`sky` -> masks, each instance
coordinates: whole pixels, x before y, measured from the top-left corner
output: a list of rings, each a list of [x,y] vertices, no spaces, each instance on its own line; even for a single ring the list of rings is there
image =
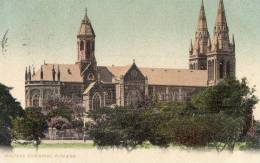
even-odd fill
[[[131,64],[134,58],[137,66],[148,67],[188,68],[188,52],[190,44],[190,40],[194,38],[197,25],[201,0],[92,0],[0,0],[0,37],[2,37],[8,28],[8,36],[7,50],[4,55],[0,53],[0,82],[8,86],[13,87],[12,93],[24,106],[24,79],[25,67],[33,64],[36,68],[43,63],[72,63],[76,62],[77,52],[76,36],[86,8],[96,34],[96,58],[99,65],[122,65]],[[260,70],[260,64],[256,62],[260,60],[260,45],[260,11],[260,0],[224,0],[227,19],[230,31],[230,36],[235,35],[236,44],[237,78],[247,77],[250,85],[252,86],[256,85],[256,95],[260,96],[260,79],[258,71]],[[209,31],[212,37],[218,4],[218,0],[204,0],[205,8]],[[255,112],[256,119],[260,119],[260,105],[257,105]]]

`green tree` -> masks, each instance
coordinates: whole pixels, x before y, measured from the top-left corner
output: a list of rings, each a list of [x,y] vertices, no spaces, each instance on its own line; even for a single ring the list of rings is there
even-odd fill
[[[211,130],[214,130],[212,140],[218,150],[222,150],[226,148],[233,152],[235,144],[243,138],[252,126],[253,118],[253,110],[255,105],[258,101],[257,97],[254,94],[255,90],[250,88],[245,78],[240,81],[233,78],[226,78],[224,81],[215,86],[209,87],[203,91],[197,96],[192,99],[192,104],[200,113],[211,114],[215,122],[211,126]]]
[[[44,136],[44,132],[47,128],[47,124],[45,116],[42,114],[39,108],[26,108],[25,113],[23,117],[19,117],[15,119],[12,121],[13,125],[12,133],[14,138],[16,139],[20,139],[27,140],[35,142],[34,144],[37,150],[40,143],[41,138],[45,137]]]
[[[20,103],[15,100],[10,93],[11,88],[9,88],[4,85],[0,83],[0,146],[9,146],[11,145],[11,141],[10,128],[12,127],[11,123],[12,119],[22,115],[23,111],[21,105],[20,107]]]
[[[92,120],[89,125],[89,132],[90,136],[98,146],[102,147],[107,146],[111,146],[133,148],[148,141],[152,144],[163,147],[167,147],[171,144],[183,145],[189,147],[207,146],[213,143],[218,151],[226,149],[233,151],[236,143],[243,140],[246,134],[252,126],[253,118],[253,109],[258,100],[254,95],[254,89],[250,89],[245,78],[241,81],[230,78],[215,86],[209,87],[204,90],[190,101],[153,103],[150,105],[144,105],[137,108],[126,107],[104,108],[89,111],[88,115]]]

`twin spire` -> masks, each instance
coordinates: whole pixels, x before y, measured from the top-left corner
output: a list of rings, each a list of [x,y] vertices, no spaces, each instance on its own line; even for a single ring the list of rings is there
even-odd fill
[[[223,0],[219,0],[218,12],[217,15],[214,30],[214,35],[212,43],[210,37],[207,26],[206,14],[205,13],[204,1],[202,0],[200,11],[199,19],[196,33],[195,38],[194,45],[191,44],[190,51],[190,55],[206,55],[207,52],[218,49],[225,49],[229,48],[231,44],[229,41],[229,30],[227,24],[225,12],[224,4]],[[232,44],[233,45],[235,41],[234,42],[234,38]]]

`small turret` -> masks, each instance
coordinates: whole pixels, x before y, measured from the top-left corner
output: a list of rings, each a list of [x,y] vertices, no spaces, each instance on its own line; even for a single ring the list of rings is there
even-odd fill
[[[235,48],[235,40],[234,35],[233,33],[232,40],[232,44]]]
[[[191,38],[191,43],[189,51],[191,56],[193,53],[193,45],[192,40]]]
[[[43,66],[41,66],[40,75],[40,79],[43,80]]]
[[[29,65],[28,76],[27,77],[28,81],[31,81],[31,69]]]
[[[25,75],[25,81],[29,80],[28,79],[27,68],[26,66]]]
[[[60,80],[60,69],[58,64],[58,69],[57,76],[59,82]]]
[[[36,75],[35,74],[35,67],[33,65],[32,69],[33,67],[33,71],[32,76]]]
[[[53,81],[55,81],[55,77],[56,73],[54,65],[53,64],[52,73]]]

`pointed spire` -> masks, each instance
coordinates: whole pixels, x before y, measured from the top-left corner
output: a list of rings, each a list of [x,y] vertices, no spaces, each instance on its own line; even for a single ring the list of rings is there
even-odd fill
[[[198,30],[203,30],[207,29],[207,23],[205,11],[204,5],[204,1],[202,0],[202,2],[200,12],[198,26]]]
[[[190,50],[193,51],[193,47],[192,38],[191,40],[191,45]]]
[[[86,22],[84,23],[89,23],[90,21],[87,14],[87,8],[85,8],[85,15],[82,21]]]
[[[41,64],[41,66],[40,79],[43,80],[43,66]]]
[[[31,81],[31,69],[29,65],[28,75],[29,76],[27,76],[29,81]]]
[[[219,0],[218,14],[217,15],[216,22],[216,26],[227,26],[227,23],[225,13],[224,3],[223,0]]]
[[[235,48],[235,42],[234,33],[232,36],[232,44]]]
[[[88,19],[87,9],[85,9],[85,14],[83,19],[81,23],[80,30],[79,28],[78,37],[79,35],[84,36],[91,36],[95,37],[95,33],[92,26],[89,17]]]
[[[201,5],[199,16],[198,24],[197,29],[195,36],[195,39],[193,49],[194,49],[193,54],[199,55],[206,55],[207,51],[207,45],[209,36],[209,32],[208,32],[206,16],[205,12],[204,1],[202,0]]]
[[[56,73],[55,68],[53,63],[52,73],[53,81],[55,81],[55,77]]]
[[[32,66],[33,70],[32,76],[36,75],[35,74],[35,69],[34,65]]]
[[[230,46],[229,31],[226,19],[224,4],[223,0],[219,0],[219,4],[218,11],[217,15],[216,20],[214,31],[214,38],[215,42],[218,46],[215,47],[218,48],[214,50],[229,50],[227,49],[231,47]]]
[[[191,38],[190,51],[190,55],[192,55],[193,51],[193,43]]]
[[[60,81],[60,69],[58,64],[58,74],[57,72],[58,81]]]
[[[27,68],[27,67],[26,65],[25,76],[25,81],[29,80],[28,79]]]

